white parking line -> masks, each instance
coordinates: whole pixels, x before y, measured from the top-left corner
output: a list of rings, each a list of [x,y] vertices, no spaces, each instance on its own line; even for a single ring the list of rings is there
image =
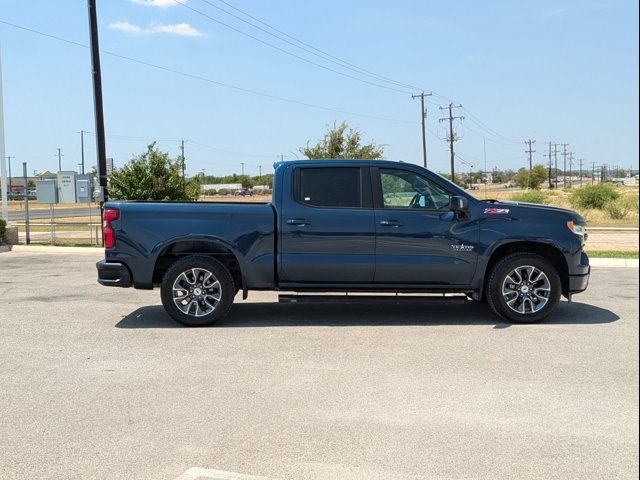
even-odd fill
[[[202,479],[225,480],[270,480],[266,477],[248,475],[225,471],[201,468],[199,467],[191,467],[181,475],[174,480],[198,480]]]

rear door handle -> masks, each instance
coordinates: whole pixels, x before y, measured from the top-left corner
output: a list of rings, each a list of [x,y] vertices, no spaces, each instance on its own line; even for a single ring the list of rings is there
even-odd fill
[[[290,219],[285,222],[289,225],[293,225],[298,227],[302,227],[310,225],[311,222],[305,219]]]
[[[403,225],[400,221],[396,220],[382,220],[378,223],[382,226],[385,226],[397,228]]]

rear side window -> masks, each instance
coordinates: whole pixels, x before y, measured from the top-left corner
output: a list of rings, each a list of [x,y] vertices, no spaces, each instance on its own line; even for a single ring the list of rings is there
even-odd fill
[[[360,168],[342,167],[338,168],[300,168],[299,175],[298,201],[305,204],[319,207],[352,208],[360,208],[362,204],[361,197],[361,189]]]

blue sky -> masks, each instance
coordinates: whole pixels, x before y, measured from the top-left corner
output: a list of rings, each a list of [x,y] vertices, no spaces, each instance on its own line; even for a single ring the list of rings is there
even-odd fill
[[[438,107],[450,99],[463,105],[466,118],[458,127],[460,157],[482,169],[483,144],[486,140],[488,167],[525,167],[524,139],[537,139],[535,161],[542,164],[547,141],[566,142],[577,157],[589,162],[638,167],[638,2],[622,0],[490,1],[326,1],[321,2],[224,0],[238,8],[304,42],[369,71],[441,95],[428,98],[428,149],[430,169],[447,171],[448,153]],[[281,154],[288,158],[309,140],[316,141],[330,123],[345,120],[379,143],[387,144],[386,158],[422,163],[418,102],[409,96],[419,91],[360,75],[286,44],[216,9],[213,4],[243,16],[218,0],[171,0],[98,0],[101,49],[211,80],[301,102],[364,115],[338,113],[248,93],[153,68],[104,54],[102,60],[108,155],[119,165],[144,148],[147,140],[159,139],[159,146],[177,156],[180,137],[186,140],[187,170],[191,173],[226,174],[239,171],[242,161],[248,174],[257,174],[259,163],[266,172]],[[89,50],[0,23],[4,85],[6,148],[16,163],[27,160],[30,170],[57,169],[56,147],[63,148],[63,169],[73,169],[80,160],[80,130],[94,131]],[[85,0],[0,0],[0,20],[84,44],[89,43]],[[367,84],[302,61],[223,26],[191,9],[198,11],[313,62],[400,91]],[[90,134],[85,141],[87,164],[95,164],[94,138]]]

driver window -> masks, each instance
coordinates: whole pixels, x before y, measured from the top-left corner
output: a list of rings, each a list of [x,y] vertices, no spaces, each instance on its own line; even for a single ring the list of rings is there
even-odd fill
[[[450,203],[450,197],[449,193],[436,184],[425,178],[415,173],[408,171],[396,169],[380,169],[380,174],[382,189],[383,204],[384,208],[410,208],[436,210],[445,209],[449,209]]]

